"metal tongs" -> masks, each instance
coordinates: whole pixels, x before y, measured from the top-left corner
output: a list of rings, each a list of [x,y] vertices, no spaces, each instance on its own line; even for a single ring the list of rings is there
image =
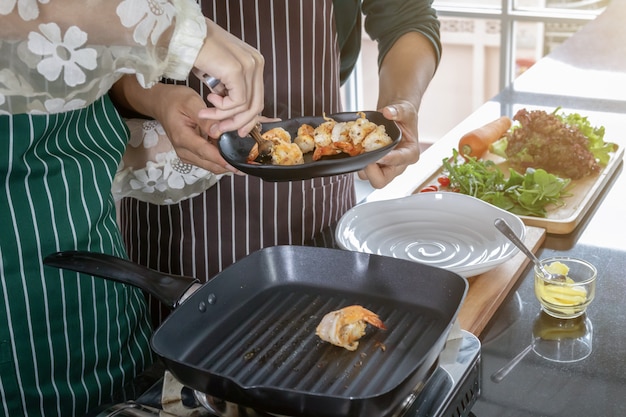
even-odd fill
[[[273,147],[273,142],[262,137],[258,125],[255,125],[249,133],[253,137],[257,144],[259,161],[270,159]],[[196,68],[193,68],[192,72],[210,89],[210,91],[223,97],[227,95],[228,92],[224,84],[218,79],[203,72]]]

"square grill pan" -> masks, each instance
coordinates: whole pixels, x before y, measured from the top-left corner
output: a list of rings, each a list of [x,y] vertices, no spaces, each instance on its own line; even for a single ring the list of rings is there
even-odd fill
[[[441,351],[467,291],[467,280],[454,273],[426,265],[394,258],[334,249],[299,246],[275,246],[258,251],[232,265],[196,291],[167,318],[153,336],[152,347],[179,381],[194,389],[224,400],[275,414],[295,416],[356,417],[389,415],[410,392],[428,376]],[[315,328],[326,313],[356,303],[378,314],[388,328],[384,331],[369,325],[355,352],[324,342],[315,335]]]

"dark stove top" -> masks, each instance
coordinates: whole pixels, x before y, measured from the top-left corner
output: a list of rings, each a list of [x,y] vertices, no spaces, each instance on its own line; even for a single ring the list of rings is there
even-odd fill
[[[438,366],[434,371],[423,388],[407,400],[395,415],[405,417],[472,417],[471,409],[480,392],[480,342],[475,336],[465,331],[461,331],[461,337],[449,340],[439,358]],[[95,417],[128,416],[211,416],[266,417],[270,415],[227,403],[213,403],[216,412],[209,412],[199,404],[191,389],[183,388],[177,404],[162,405],[163,374],[165,370],[160,366],[156,366],[136,380],[119,395],[121,402],[91,415]],[[164,408],[168,413],[163,413]]]

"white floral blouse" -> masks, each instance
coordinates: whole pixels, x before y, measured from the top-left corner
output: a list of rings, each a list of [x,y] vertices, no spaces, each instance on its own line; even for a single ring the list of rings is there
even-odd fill
[[[187,78],[206,35],[205,19],[194,0],[101,0],[81,1],[65,2],[58,0],[0,0],[0,114],[29,114],[57,113],[80,108],[92,103],[107,92],[116,80],[124,74],[135,73],[142,86],[149,86],[159,81],[162,76],[180,80]]]
[[[187,78],[206,35],[206,22],[195,0],[99,0],[71,2],[71,10],[59,0],[0,0],[0,114],[44,114],[65,112],[87,106],[108,92],[112,85],[124,74],[135,74],[141,86],[149,87],[164,77],[180,80]],[[129,196],[158,204],[171,204],[200,193],[214,184],[220,177],[202,169],[181,162],[159,123],[128,120],[131,131],[131,141],[113,184],[113,194],[117,200]]]

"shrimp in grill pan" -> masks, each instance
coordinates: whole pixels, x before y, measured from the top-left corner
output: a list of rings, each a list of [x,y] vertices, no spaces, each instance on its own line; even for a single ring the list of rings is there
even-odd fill
[[[365,335],[365,330],[368,323],[378,328],[385,330],[386,328],[384,324],[377,314],[359,305],[352,305],[329,313],[324,316],[316,329],[316,335],[323,340],[332,344],[346,349],[352,351],[356,350],[359,344],[358,340]]]

